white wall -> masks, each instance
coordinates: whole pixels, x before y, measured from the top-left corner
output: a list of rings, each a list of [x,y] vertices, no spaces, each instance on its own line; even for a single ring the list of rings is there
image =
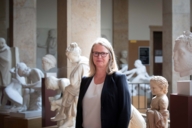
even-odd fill
[[[37,0],[37,28],[57,28],[57,0]]]
[[[162,0],[129,0],[129,40],[150,40],[150,31],[149,26],[162,26]]]

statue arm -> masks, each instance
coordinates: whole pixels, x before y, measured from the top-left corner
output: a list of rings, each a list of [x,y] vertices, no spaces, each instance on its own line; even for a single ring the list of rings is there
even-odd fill
[[[41,86],[41,82],[42,74],[39,70],[35,69],[32,69],[31,73],[31,75],[32,73],[31,78],[28,79],[32,80],[29,82],[34,81],[36,81],[28,84],[23,84],[21,85],[25,88],[40,88]]]

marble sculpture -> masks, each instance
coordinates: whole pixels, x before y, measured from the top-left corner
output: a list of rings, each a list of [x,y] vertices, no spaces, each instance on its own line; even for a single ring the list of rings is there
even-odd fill
[[[178,36],[175,41],[174,49],[173,54],[174,66],[174,70],[180,74],[180,78],[181,77],[192,75],[192,33],[188,31],[184,31],[182,35]]]
[[[19,111],[23,112],[24,111],[29,111],[36,110],[41,111],[42,107],[41,102],[41,80],[44,76],[43,72],[40,70],[36,68],[32,68],[28,67],[27,66],[26,64],[21,62],[22,63],[18,63],[18,72],[19,76],[24,77],[26,78],[28,83],[21,83],[23,90],[23,102],[22,107]]]
[[[164,77],[160,76],[153,76],[150,81],[150,85],[151,89],[153,95],[156,95],[152,98],[151,103],[151,107],[147,109],[146,113],[147,117],[147,128],[168,128],[168,123],[169,113],[168,109],[169,101],[167,95],[166,95],[168,91],[168,82]]]
[[[148,84],[151,78],[151,76],[149,76],[146,70],[145,64],[144,66],[141,61],[142,60],[136,60],[134,64],[135,68],[124,72],[124,74],[126,74],[128,80],[131,84],[129,85],[133,87],[129,87],[132,89],[132,93],[130,93],[134,96],[137,95],[138,91],[137,88],[139,83],[139,85],[140,89],[150,92],[150,89],[149,84]],[[136,75],[134,78],[133,76],[136,74]]]
[[[19,76],[17,70],[18,72],[18,67],[10,69],[10,72],[12,76],[10,84],[8,84],[4,91],[4,96],[1,108],[5,110],[3,111],[12,112],[16,112],[20,110],[22,106],[21,105],[23,104],[22,89],[21,83],[25,83],[25,78]],[[5,109],[6,107],[5,106],[8,100],[12,103],[11,104],[10,106],[6,111]]]
[[[56,63],[56,58],[52,55],[50,54],[45,55],[42,59],[42,67],[44,71],[46,71],[50,70],[50,69],[55,67],[57,62]]]
[[[75,123],[76,111],[77,100],[79,92],[79,90],[81,79],[84,76],[88,76],[89,66],[87,57],[81,56],[81,50],[78,45],[78,44],[74,42],[69,45],[66,50],[66,55],[68,59],[71,64],[75,65],[73,69],[70,74],[69,78],[70,84],[67,86],[66,86],[68,83],[66,79],[63,79],[65,82],[59,83],[63,85],[61,85],[55,86],[54,89],[62,88],[63,94],[62,100],[57,102],[51,102],[52,106],[55,106],[51,108],[54,109],[59,108],[59,110],[55,117],[52,117],[51,120],[54,121],[58,121],[58,127],[61,128],[74,127]],[[57,79],[53,79],[50,81],[58,81]],[[49,81],[46,86],[50,85]],[[59,105],[60,104],[61,104],[60,107],[55,107]],[[61,80],[59,81],[62,81],[62,78]]]
[[[8,47],[4,38],[0,38],[0,100],[1,98],[2,100],[2,95],[3,87],[5,87],[9,84],[11,79],[11,75],[9,71],[11,68],[12,60],[10,47],[9,46]],[[0,106],[1,104],[1,100],[0,101]]]

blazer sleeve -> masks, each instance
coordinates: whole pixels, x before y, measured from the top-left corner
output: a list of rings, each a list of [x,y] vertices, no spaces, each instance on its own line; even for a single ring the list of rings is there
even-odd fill
[[[116,82],[118,90],[118,97],[119,105],[118,103],[119,107],[118,105],[119,112],[119,116],[117,126],[118,124],[118,128],[127,128],[129,124],[130,120],[131,112],[131,103],[130,92],[128,87],[128,83],[125,75],[123,74],[117,75],[118,78],[116,80]]]

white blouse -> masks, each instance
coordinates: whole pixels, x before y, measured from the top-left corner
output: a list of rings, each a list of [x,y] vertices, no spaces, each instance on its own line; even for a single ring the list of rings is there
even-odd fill
[[[103,83],[99,84],[95,84],[94,82],[94,78],[93,78],[88,88],[86,93],[85,94],[83,101],[83,124],[82,124],[84,128],[101,128],[101,100],[100,100],[102,88],[103,88]]]

